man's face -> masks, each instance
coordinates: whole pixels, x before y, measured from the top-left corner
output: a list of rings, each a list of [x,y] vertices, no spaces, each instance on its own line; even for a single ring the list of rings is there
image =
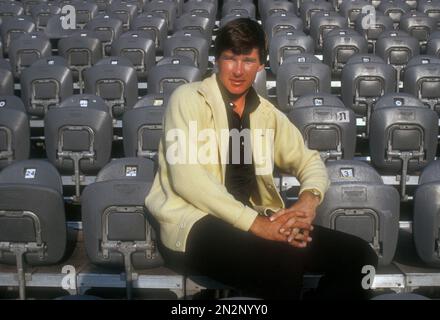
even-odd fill
[[[259,50],[255,47],[249,54],[239,54],[241,55],[234,54],[232,50],[226,50],[222,52],[217,61],[218,71],[218,76],[223,85],[229,92],[231,94],[235,96],[241,96],[247,93],[248,89],[253,85],[257,73],[264,68],[264,64],[261,64],[259,57]]]

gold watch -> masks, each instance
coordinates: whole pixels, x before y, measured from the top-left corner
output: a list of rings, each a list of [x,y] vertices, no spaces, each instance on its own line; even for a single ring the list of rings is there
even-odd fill
[[[319,197],[320,201],[321,199],[321,192],[318,190],[314,188],[315,189],[308,189],[304,190],[307,191],[311,193],[315,196]]]

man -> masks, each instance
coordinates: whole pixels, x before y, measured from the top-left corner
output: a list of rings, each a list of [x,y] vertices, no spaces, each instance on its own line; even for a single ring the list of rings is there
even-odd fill
[[[161,251],[168,265],[190,274],[202,274],[241,290],[248,295],[265,298],[297,299],[300,295],[304,271],[325,273],[319,287],[320,297],[337,297],[362,298],[367,293],[361,288],[362,268],[367,265],[377,266],[377,257],[367,243],[356,237],[312,225],[318,205],[322,202],[328,183],[326,169],[317,152],[307,149],[297,128],[268,101],[257,95],[252,85],[258,72],[263,69],[266,58],[266,40],[264,32],[257,22],[241,18],[228,23],[220,30],[215,42],[215,53],[218,72],[204,81],[181,86],[171,96],[164,119],[164,132],[159,149],[159,168],[151,191],[146,199],[146,206],[160,224]],[[297,177],[301,184],[298,201],[287,209],[275,187],[272,174],[274,166]]]

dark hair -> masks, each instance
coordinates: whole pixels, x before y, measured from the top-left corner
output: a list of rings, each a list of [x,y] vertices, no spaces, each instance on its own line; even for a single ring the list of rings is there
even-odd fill
[[[215,58],[218,59],[222,52],[226,50],[232,50],[234,54],[248,54],[256,47],[259,51],[259,57],[262,64],[266,63],[267,51],[267,44],[266,35],[262,27],[255,21],[248,18],[239,18],[229,22],[220,29],[215,40],[214,46],[215,48]]]

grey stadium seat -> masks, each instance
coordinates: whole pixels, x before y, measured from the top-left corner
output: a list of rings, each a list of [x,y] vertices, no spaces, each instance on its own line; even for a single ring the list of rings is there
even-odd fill
[[[15,78],[19,79],[23,70],[33,64],[32,63],[41,58],[51,56],[52,49],[51,44],[49,40],[44,34],[39,32],[34,32],[36,33],[24,34],[10,42],[9,57],[12,68],[13,73]]]
[[[110,161],[111,151],[113,136],[112,119],[108,110],[108,107],[102,99],[96,96],[90,95],[75,95],[66,99],[59,107],[50,109],[47,113],[44,120],[45,126],[45,138],[47,158],[52,163],[64,174],[69,174],[74,176],[75,180],[75,201],[79,201],[80,195],[80,175],[89,174],[95,174]]]
[[[21,4],[23,5],[24,10],[24,14],[27,16],[31,16],[32,12],[32,8],[46,1],[44,0],[21,0]]]
[[[56,55],[58,56],[50,56],[41,58],[32,63],[31,67],[32,66],[48,66],[46,65],[53,66],[59,66],[68,67],[68,63],[66,59],[64,57],[60,56]]]
[[[99,14],[104,13],[105,13],[106,10],[108,6],[112,4],[114,0],[95,0],[95,2],[98,6],[98,10]]]
[[[207,40],[212,41],[212,22],[206,17],[200,16],[196,14],[185,13],[181,16],[177,18],[175,22],[175,26],[174,31],[187,31],[196,30],[200,32]]]
[[[97,4],[87,0],[77,0],[72,3],[72,5],[75,9],[76,21],[76,27],[80,29],[83,29],[86,25],[89,22],[96,16],[98,15],[98,6]]]
[[[0,4],[0,18],[7,17],[16,17],[24,15],[24,9],[21,3],[16,1],[2,1]]]
[[[153,40],[149,39],[149,34],[139,30],[140,31],[131,31],[123,34],[113,42],[111,50],[111,55],[125,57],[131,61],[137,73],[138,81],[146,81],[148,73],[151,68],[156,62],[155,45]]]
[[[323,40],[327,33],[334,29],[339,28],[347,28],[347,21],[344,17],[333,11],[328,12],[318,12],[311,17],[310,34],[315,40],[315,48],[317,52],[322,52]]]
[[[323,0],[312,0],[314,1],[310,1],[304,2],[301,8],[301,17],[303,21],[304,25],[304,29],[306,32],[310,31],[311,23],[313,16],[321,12],[326,12],[333,11],[333,7],[331,3]]]
[[[404,74],[404,86],[403,91],[412,94],[416,96],[433,110],[440,114],[440,58],[429,56],[416,56],[409,62]]]
[[[131,62],[126,57],[108,57],[100,60],[95,65],[84,72],[85,89],[85,93],[93,94],[102,97],[110,109],[111,115],[115,118],[120,118],[126,110],[131,109],[138,99],[138,82],[135,68]]]
[[[40,117],[44,117],[48,109],[61,103],[62,100],[73,94],[73,79],[70,69],[66,66],[49,63],[47,64],[33,65],[23,70],[21,77],[21,94],[23,102],[29,114]]]
[[[169,1],[159,0],[155,0],[146,4],[145,9],[144,7],[144,12],[160,17],[164,18],[166,22],[168,32],[174,31],[174,22],[176,18],[177,14],[177,7],[175,3]]]
[[[335,96],[323,93],[319,94],[305,95],[298,99],[293,108],[288,114],[289,119],[302,132],[306,146],[310,149],[319,151],[322,159],[325,161],[330,160],[353,159],[356,145],[356,119],[353,111],[345,107],[341,100]]]
[[[373,108],[373,112],[375,108],[394,107],[392,106],[398,107],[411,106],[422,107],[424,106],[423,102],[413,95],[406,93],[401,92],[399,93],[390,93],[386,94],[379,99],[376,103]]]
[[[438,117],[437,113],[425,106],[420,106],[416,100],[417,105],[404,105],[405,99],[396,94],[391,105],[390,97],[386,97],[390,103],[381,103],[375,107],[370,120],[370,151],[372,164],[385,174],[401,175],[401,192],[402,200],[407,201],[406,186],[406,178],[408,173],[413,173],[419,171],[431,161],[434,159],[437,148],[438,124]],[[407,99],[408,103],[412,99]]]
[[[0,263],[12,264],[17,263],[18,283],[20,287],[20,298],[25,300],[25,290],[26,282],[24,264],[35,266],[49,265],[58,263],[63,257],[66,251],[67,236],[61,178],[56,170],[49,162],[42,160],[24,160],[10,165],[0,172]]]
[[[387,16],[388,16],[393,20],[393,24],[395,29],[399,29],[401,18],[411,10],[409,6],[402,0],[389,0],[385,1],[382,1],[380,5],[378,6],[378,10],[382,12]]]
[[[264,29],[267,35],[269,43],[273,36],[279,32],[283,32],[289,31],[293,32],[298,31],[303,31],[303,23],[300,18],[293,14],[282,13],[273,14],[269,16],[264,24]]]
[[[177,37],[183,37],[181,36],[190,37],[195,37],[202,38],[206,39],[205,34],[201,31],[196,29],[192,29],[188,30],[182,30],[174,32],[173,33],[170,37],[170,38]],[[207,39],[209,43],[210,43],[212,39]]]
[[[389,265],[394,257],[398,238],[400,202],[398,193],[394,187],[384,184],[380,175],[368,164],[358,161],[341,160],[337,161],[327,162],[327,169],[331,183],[323,202],[318,208],[315,223],[321,226],[355,235],[369,242],[379,257],[379,265]]]
[[[400,25],[400,29],[406,32],[417,39],[419,40],[420,49],[422,53],[426,52],[427,42],[429,38],[431,33],[435,31],[437,27],[435,19],[430,17],[426,14],[418,12],[411,12],[404,15],[401,19]]]
[[[430,17],[436,20],[437,28],[440,27],[440,3],[439,1],[427,0],[418,0],[417,3],[417,11],[427,14]]]
[[[30,18],[24,16],[14,17],[3,17],[1,25],[1,33],[2,41],[4,56],[8,57],[9,47],[12,40],[17,38],[23,34],[31,33],[35,31],[35,25]]]
[[[12,73],[12,69],[9,62],[7,60],[0,58],[0,96],[9,95],[14,95],[14,78]]]
[[[29,159],[30,145],[30,133],[29,120],[23,104],[19,97],[13,96],[0,96],[0,170],[9,165],[14,161]]]
[[[163,48],[163,44],[167,36],[168,31],[165,19],[161,17],[157,17],[150,14],[143,14],[138,16],[133,20],[132,29],[135,31],[140,30],[146,32],[150,34],[150,38],[154,41],[157,52],[162,52]]]
[[[217,0],[205,1],[207,0],[189,0],[191,1],[186,1],[183,5],[183,13],[195,14],[196,15],[209,18],[212,27],[213,27],[216,19],[217,7]]]
[[[354,28],[357,16],[361,14],[364,7],[372,4],[367,0],[352,0],[350,1],[342,1],[341,6],[340,4],[339,10],[340,14],[346,17],[347,21],[349,27]]]
[[[131,298],[133,267],[142,269],[159,267],[163,264],[163,260],[157,248],[156,234],[153,228],[144,204],[145,198],[150,190],[154,176],[154,164],[151,160],[142,158],[124,158],[114,160],[101,170],[95,183],[87,186],[83,193],[82,200],[82,217],[84,232],[84,242],[88,256],[92,263],[109,267],[120,267],[125,266],[125,272],[127,288],[127,298]]]
[[[430,55],[434,55],[438,57],[440,57],[440,32],[438,31],[436,32],[434,32],[431,34],[427,44],[427,54]]]
[[[138,101],[133,108],[134,109],[144,107],[154,106],[163,107],[165,108],[167,104],[169,96],[166,96],[162,94],[148,94],[144,96],[139,100]]]
[[[161,59],[156,63],[155,67],[159,67],[157,66],[172,64],[177,65],[181,65],[196,66],[196,62],[191,57],[179,55],[177,56],[166,56]]]
[[[440,221],[438,213],[440,206],[440,161],[436,160],[431,162],[423,171],[419,180],[419,185],[415,193],[414,204],[413,231],[415,247],[419,256],[424,262],[430,266],[438,268],[440,265],[440,243],[439,238],[440,234]]]
[[[93,19],[84,28],[95,32],[97,38],[101,41],[102,47],[102,56],[107,56],[110,52],[111,46],[114,40],[119,38],[122,32],[122,23],[119,19],[113,18],[108,15],[104,15],[102,16],[98,16]]]
[[[185,56],[191,59],[194,63],[196,67],[198,67],[202,74],[206,73],[208,65],[210,42],[206,38],[183,35],[176,35],[178,36],[173,36],[167,39],[164,44],[164,57],[181,56]]]
[[[122,26],[124,32],[128,31],[131,27],[132,23],[134,19],[137,15],[137,7],[135,4],[116,1],[111,4],[111,5],[107,7],[107,12],[111,17],[116,18],[122,21]]]
[[[137,9],[137,14],[142,14],[145,6],[148,1],[149,0],[116,0],[111,2],[113,3],[109,4],[111,5],[115,3],[123,3],[135,5]]]
[[[78,31],[75,29],[65,29],[63,26],[63,21],[66,17],[62,15],[53,15],[47,20],[47,24],[45,29],[44,32],[49,39],[50,39],[52,46],[53,49],[56,49],[57,47],[58,42],[60,39],[67,38],[75,34]]]
[[[397,80],[400,81],[402,71],[413,56],[417,56],[420,52],[420,48],[418,40],[415,38],[402,31],[395,31],[392,30],[388,31],[384,31],[377,40],[376,45],[376,54],[384,59],[386,63],[391,64],[397,71]]]
[[[259,7],[259,13],[261,18],[264,25],[269,17],[272,15],[286,14],[287,15],[296,15],[296,12],[294,3],[287,1],[264,0],[259,0],[258,9]]]
[[[379,11],[376,11],[375,20],[375,24],[370,26],[370,28],[365,29],[363,25],[364,19],[369,19],[368,15],[362,15],[362,14],[358,16],[355,22],[355,28],[360,34],[364,35],[368,42],[369,50],[370,53],[375,53],[376,49],[376,43],[378,38],[383,31],[393,30],[393,23],[392,19],[386,16]]]
[[[222,18],[219,23],[219,28],[223,27],[225,25],[231,21],[241,18],[249,18],[249,16],[243,13],[237,13],[235,14],[229,14],[223,17]]]
[[[231,0],[224,2],[224,3],[222,7],[222,17],[223,17],[229,14],[243,13],[248,15],[250,18],[255,19],[256,17],[256,8],[253,2],[249,2],[238,0]]]
[[[61,13],[61,8],[55,5],[47,3],[42,3],[37,5],[32,8],[31,13],[33,19],[36,26],[36,30],[40,31],[44,31],[47,25],[47,23],[50,17],[56,15],[60,15]]]
[[[312,38],[301,31],[285,31],[276,33],[272,38],[270,42],[269,49],[269,57],[270,67],[273,73],[276,75],[280,66],[288,57],[292,55],[308,53],[313,54],[314,52],[314,42]]]
[[[185,5],[188,3],[193,2],[199,5],[200,5],[201,2],[212,3],[214,6],[214,12],[217,13],[219,4],[218,0],[187,0],[189,1],[185,1],[183,5],[184,13],[185,11]]]
[[[173,57],[165,58],[152,68],[148,77],[148,94],[156,94],[158,93],[170,96],[175,88],[183,84],[202,80],[202,75],[200,70],[194,66],[193,61],[188,59],[185,55],[185,57]]]
[[[375,104],[384,94],[388,93],[395,92],[397,88],[395,69],[390,65],[385,63],[383,59],[374,55],[368,54],[363,55],[359,54],[350,58],[342,71],[341,82],[341,95],[346,107],[351,108],[358,116],[365,117],[367,126],[366,135],[368,136],[369,131],[368,127],[371,113]]]
[[[92,66],[102,58],[102,46],[100,41],[92,31],[88,30],[82,30],[81,32],[71,37],[59,40],[58,45],[58,54],[66,59],[69,67],[72,71],[73,79],[79,83],[80,93],[82,93],[84,89],[84,77],[83,72]]]
[[[123,119],[124,153],[126,157],[144,157],[152,160],[156,159],[160,141],[163,133],[163,119],[165,108],[164,106],[153,106],[142,106],[133,109],[125,113]]]
[[[343,68],[349,59],[349,58],[358,53],[363,54],[368,53],[368,45],[366,39],[354,30],[345,28],[347,29],[336,29],[329,32],[327,34],[324,38],[323,45],[323,62],[331,67],[332,75],[335,79],[339,79]]]
[[[419,0],[404,0],[405,3],[409,6],[411,10],[416,10],[419,2],[422,2]],[[429,1],[431,0],[427,0]]]
[[[309,54],[303,54],[299,55],[292,55],[286,60],[278,71],[276,82],[276,86],[278,106],[279,109],[285,112],[289,111],[299,97],[305,94],[320,93],[331,93],[331,75],[330,68],[313,55]]]

